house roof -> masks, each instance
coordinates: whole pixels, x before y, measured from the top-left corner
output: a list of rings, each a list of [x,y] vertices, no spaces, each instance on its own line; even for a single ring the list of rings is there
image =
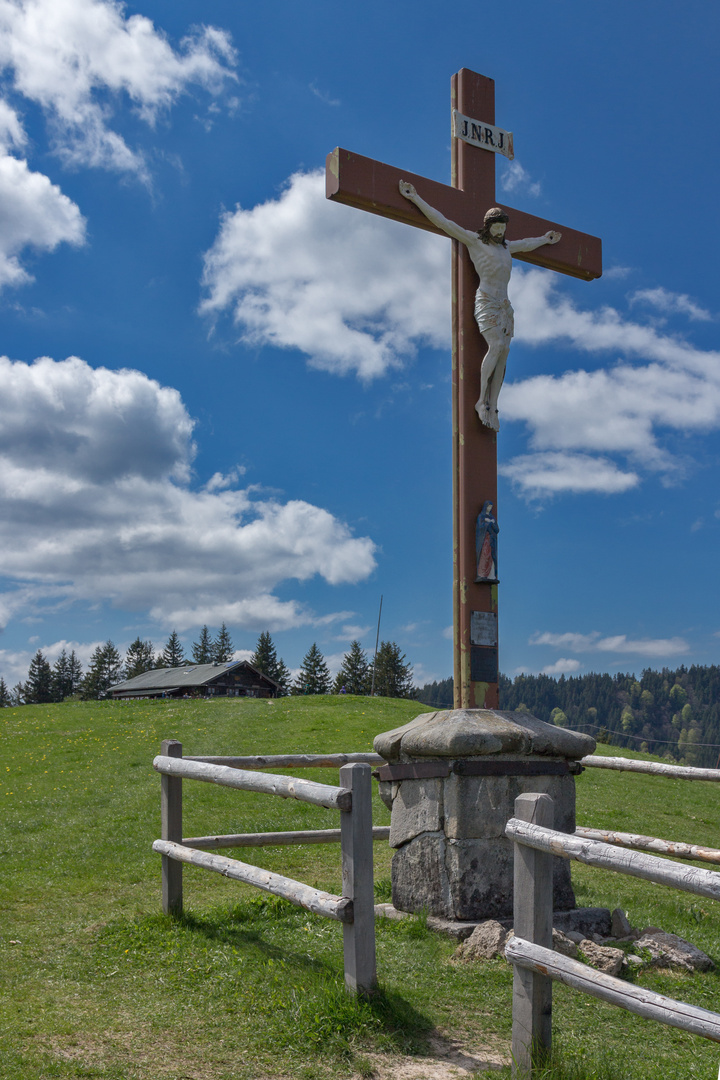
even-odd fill
[[[148,692],[156,690],[175,691],[184,687],[195,687],[208,685],[223,675],[242,667],[246,668],[259,679],[280,690],[281,685],[275,680],[261,672],[246,661],[240,660],[223,663],[199,664],[150,670],[111,687],[111,693],[128,693],[139,694],[144,691]]]

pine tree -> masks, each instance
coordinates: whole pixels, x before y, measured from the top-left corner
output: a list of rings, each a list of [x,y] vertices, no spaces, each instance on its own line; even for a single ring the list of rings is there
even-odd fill
[[[90,659],[90,665],[81,685],[81,693],[84,700],[95,700],[105,696],[110,687],[122,680],[122,664],[119,652],[112,641],[108,640],[104,645],[97,646]]]
[[[11,692],[11,704],[19,706],[26,704],[25,695],[25,686],[20,680],[13,688]]]
[[[330,692],[330,675],[329,670],[322,654],[314,642],[303,659],[301,667],[292,689],[292,693],[296,695],[309,694],[326,694]]]
[[[69,675],[70,695],[75,694],[79,691],[83,677],[81,663],[74,650],[72,650],[69,659]]]
[[[154,658],[153,645],[150,640],[144,641],[138,636],[127,649],[124,663],[126,679],[131,679],[154,668]]]
[[[278,696],[284,696],[290,693],[292,678],[291,673],[282,659],[281,658],[278,662],[277,676],[275,676],[276,680],[282,688]]]
[[[53,699],[52,672],[51,666],[41,651],[39,649],[31,661],[25,686],[25,703],[32,704],[50,703]]]
[[[212,645],[212,661],[222,663],[228,662],[232,660],[234,651],[234,647],[229,632],[225,623],[223,622],[219,632]]]
[[[378,651],[375,664],[375,677],[374,681],[375,693],[381,696],[400,698],[412,697],[414,692],[412,681],[412,666],[406,662],[405,655],[401,653],[399,646],[393,642],[382,642]]]
[[[333,693],[345,693],[357,695],[365,695],[369,693],[370,685],[370,666],[365,652],[358,641],[354,639],[351,643],[349,651],[344,655],[341,667],[336,677],[333,687]]]
[[[176,631],[173,630],[163,651],[159,658],[161,667],[165,668],[182,666],[184,662],[184,649]]]
[[[192,658],[194,663],[199,664],[207,664],[212,662],[213,658],[213,645],[208,626],[204,625],[200,633],[199,640],[192,644]]]
[[[250,663],[259,671],[271,678],[277,680],[277,673],[279,668],[279,664],[275,647],[269,632],[262,632],[259,637],[257,642],[255,651],[250,659]]]
[[[67,654],[66,649],[63,648],[54,665],[52,671],[52,697],[54,701],[60,702],[73,693],[73,684],[71,668],[71,661]]]
[[[0,677],[0,708],[8,707],[11,703],[11,694],[2,677]]]

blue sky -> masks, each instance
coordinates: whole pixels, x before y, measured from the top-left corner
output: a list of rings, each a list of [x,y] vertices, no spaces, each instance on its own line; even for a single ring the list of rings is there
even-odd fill
[[[175,627],[188,649],[202,625],[228,624],[240,656],[268,629],[291,669],[315,640],[335,667],[354,636],[371,649],[380,594],[384,594],[382,637],[397,640],[423,681],[451,673],[451,557],[449,241],[325,201],[319,169],[336,144],[449,183],[449,78],[464,66],[496,79],[497,124],[514,133],[516,160],[497,163],[499,199],[603,238],[605,274],[598,282],[579,282],[519,264],[511,283],[517,330],[500,405],[500,654],[502,671],[609,672],[717,661],[720,644],[717,592],[720,521],[720,315],[714,266],[718,244],[717,188],[718,12],[708,4],[634,3],[478,3],[390,5],[373,0],[353,9],[315,0],[109,3],[105,0],[0,0],[0,308],[0,675],[14,685],[39,647],[53,660],[64,644],[85,658],[109,636],[123,649],[138,634],[161,646]]]

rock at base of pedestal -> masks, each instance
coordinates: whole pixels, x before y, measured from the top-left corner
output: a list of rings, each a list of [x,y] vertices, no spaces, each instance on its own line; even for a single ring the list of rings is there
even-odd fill
[[[513,908],[512,877],[513,846],[506,838],[448,840],[443,833],[435,832],[418,836],[398,850],[392,859],[392,899],[395,909],[411,912],[427,911],[431,915],[454,920],[479,920],[512,916]],[[567,860],[556,858],[554,862],[553,908],[559,912],[574,908],[575,900],[570,878],[570,866]]]

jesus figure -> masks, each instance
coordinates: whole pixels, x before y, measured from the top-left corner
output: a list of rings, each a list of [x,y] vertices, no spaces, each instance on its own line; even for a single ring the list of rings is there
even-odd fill
[[[541,237],[507,241],[504,237],[509,217],[499,208],[492,208],[485,214],[482,230],[472,232],[449,220],[421,198],[412,184],[401,179],[399,186],[401,194],[416,205],[431,222],[454,239],[466,245],[479,279],[474,312],[479,329],[488,346],[481,368],[480,396],[475,407],[481,423],[497,431],[499,427],[497,401],[504,378],[510,342],[514,332],[513,309],[508,298],[507,289],[511,274],[513,253],[532,251],[546,244],[556,244],[561,238],[561,233],[550,230]]]

